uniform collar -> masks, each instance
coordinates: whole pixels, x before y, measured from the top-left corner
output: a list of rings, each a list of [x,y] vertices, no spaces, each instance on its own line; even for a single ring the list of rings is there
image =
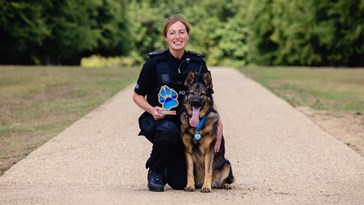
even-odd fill
[[[186,55],[187,53],[185,49],[184,52],[181,58],[182,59],[177,58],[174,56],[172,54],[169,49],[165,50],[167,51],[168,57],[169,57],[174,60],[179,61],[180,61],[186,58]]]

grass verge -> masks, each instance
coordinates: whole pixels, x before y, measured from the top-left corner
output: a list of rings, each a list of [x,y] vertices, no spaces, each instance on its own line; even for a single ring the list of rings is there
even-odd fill
[[[322,68],[280,68],[248,67],[246,68],[239,68],[241,72],[260,83],[279,96],[283,98],[294,106],[303,106],[310,107],[317,110],[343,110],[360,112],[364,111],[364,69],[344,69]]]
[[[77,120],[101,104],[126,86],[135,81],[140,69],[130,67],[116,68],[94,68],[72,67],[29,67],[7,66],[5,67],[0,67],[0,163],[0,175],[17,162],[22,159],[35,149],[43,144]]]

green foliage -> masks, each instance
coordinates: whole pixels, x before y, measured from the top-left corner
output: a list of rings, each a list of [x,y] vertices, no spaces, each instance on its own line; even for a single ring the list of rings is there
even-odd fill
[[[96,53],[106,55],[122,55],[127,53],[130,48],[129,34],[126,28],[125,8],[124,1],[112,0],[81,0],[76,2],[71,0],[57,1],[41,0],[34,3],[28,3],[28,1],[22,0],[18,1],[0,1],[0,11],[2,15],[0,18],[0,63],[25,64],[79,64],[81,57]]]
[[[139,56],[143,56],[145,57],[147,53],[156,50],[163,49],[163,39],[161,33],[163,22],[163,17],[160,15],[155,15],[152,11],[156,9],[151,7],[152,1],[143,1],[139,2],[135,1],[130,1],[127,6],[127,18],[129,22],[128,26],[130,30],[130,33],[132,33],[131,46],[133,50],[137,52]]]
[[[22,57],[26,63],[31,63],[31,54],[27,52],[28,49],[42,44],[42,42],[45,36],[49,35],[50,31],[46,26],[46,20],[42,14],[44,13],[44,9],[43,5],[50,3],[45,0],[41,0],[38,5],[27,1],[0,1],[0,8],[0,63],[12,63]]]
[[[333,1],[299,0],[295,1],[281,0],[262,0],[258,1],[250,0],[229,0],[225,1],[215,0],[203,0],[199,1],[189,0],[143,0],[82,0],[75,2],[71,0],[56,1],[40,0],[34,3],[23,0],[0,1],[0,63],[31,64],[79,64],[81,57],[94,55],[107,56],[129,56],[137,64],[141,64],[147,53],[156,50],[167,49],[162,32],[164,20],[169,16],[176,14],[184,16],[191,24],[190,42],[187,49],[205,54],[208,65],[232,65],[236,66],[253,64],[264,65],[296,65],[331,66],[364,66],[364,0],[337,0]]]
[[[98,3],[97,10],[97,14],[93,16],[97,22],[96,27],[99,33],[98,40],[98,48],[91,53],[97,53],[101,55],[108,56],[116,56],[128,54],[129,50],[131,49],[130,44],[130,36],[129,29],[127,23],[127,19],[126,15],[127,8],[124,1],[107,0],[102,0],[100,5]]]
[[[277,49],[274,51],[275,57],[271,64],[276,65],[302,65],[307,64],[311,65],[320,62],[321,58],[315,51],[314,48],[309,41],[315,37],[312,33],[312,29],[315,25],[313,12],[315,9],[310,1],[292,1],[276,0],[272,5],[272,12],[273,16],[272,23],[274,30],[269,39],[277,45]]]
[[[332,1],[326,0],[322,1],[308,0],[291,1],[283,0],[266,0],[263,2],[252,1],[248,13],[248,25],[250,25],[249,41],[248,45],[249,51],[248,61],[253,64],[270,65],[307,65],[352,66],[363,66],[364,62],[363,58],[364,54],[364,24],[362,20],[364,17],[364,0],[344,0]]]
[[[44,39],[44,45],[41,46],[40,51],[41,56],[43,57],[46,64],[61,64],[63,59],[69,59],[85,50],[91,50],[97,46],[97,38],[99,34],[98,30],[94,29],[96,26],[96,21],[92,18],[95,11],[91,10],[96,6],[97,1],[91,1],[85,0],[76,2],[71,0],[67,0],[62,4],[52,4],[46,10],[52,14],[47,20],[47,24],[51,31],[51,34]]]
[[[350,66],[363,66],[364,64],[364,8],[364,0],[338,0],[334,2],[328,1],[314,1],[317,9],[316,18],[317,26],[314,31],[318,36],[318,43],[319,45],[317,49],[323,59],[323,63],[327,65]]]
[[[97,55],[93,55],[87,58],[82,58],[81,62],[81,66],[83,67],[96,68],[115,67],[123,67],[128,66],[128,67],[132,66],[136,64],[135,59],[137,58],[131,57],[105,57]]]
[[[275,57],[274,52],[278,46],[275,42],[271,40],[271,36],[274,31],[274,28],[271,21],[273,17],[272,12],[272,0],[263,0],[261,1],[251,1],[251,2],[248,8],[246,21],[249,28],[248,43],[248,61],[253,64],[270,65],[273,61]]]
[[[158,1],[158,6],[155,6],[156,2],[151,0],[147,1],[134,1],[132,0],[128,2],[128,16],[130,28],[133,35],[132,44],[137,53],[141,56],[145,56],[148,51],[166,49],[162,32],[163,23],[168,16],[176,14],[184,16],[188,20],[191,25],[190,41],[188,49],[196,51],[205,54],[209,65],[216,65],[224,63],[240,62],[235,65],[243,65],[247,63],[245,59],[247,51],[246,41],[247,29],[242,20],[246,14],[240,9],[246,7],[247,3],[237,0],[233,0],[222,2],[218,0],[204,0],[197,2],[192,0]]]

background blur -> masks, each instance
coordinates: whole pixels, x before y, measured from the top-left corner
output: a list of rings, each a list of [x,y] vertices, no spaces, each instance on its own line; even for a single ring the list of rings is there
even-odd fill
[[[203,0],[199,1],[193,0],[90,0],[38,0],[34,1],[22,0],[0,0],[0,64],[31,65],[78,65],[84,60],[85,65],[94,59],[98,60],[107,59],[116,61],[120,64],[139,65],[143,62],[148,52],[166,48],[161,31],[165,20],[169,15],[178,14],[184,16],[190,23],[192,28],[189,49],[205,54],[208,65],[228,65],[233,66],[256,65],[332,66],[355,67],[364,66],[364,0],[248,0]]]

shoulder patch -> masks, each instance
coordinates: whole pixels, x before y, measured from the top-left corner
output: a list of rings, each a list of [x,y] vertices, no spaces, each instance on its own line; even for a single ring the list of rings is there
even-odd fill
[[[151,56],[149,57],[153,56],[160,55],[164,53],[166,51],[164,50],[158,50],[160,51],[155,51],[148,53],[148,56]]]
[[[204,55],[197,52],[191,51],[186,51],[189,52],[191,54],[195,55],[199,57],[204,58]]]

